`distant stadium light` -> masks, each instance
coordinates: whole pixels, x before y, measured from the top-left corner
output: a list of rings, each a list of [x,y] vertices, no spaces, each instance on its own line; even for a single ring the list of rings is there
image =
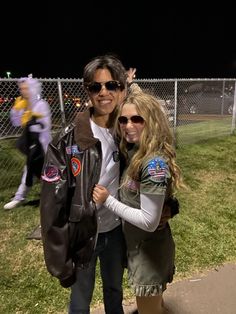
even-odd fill
[[[11,73],[12,72],[8,71],[5,73],[7,74],[7,78],[10,78]]]

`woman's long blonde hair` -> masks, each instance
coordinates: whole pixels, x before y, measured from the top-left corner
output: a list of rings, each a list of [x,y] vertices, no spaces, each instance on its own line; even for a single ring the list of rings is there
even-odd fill
[[[135,180],[139,180],[139,174],[142,164],[145,159],[160,155],[164,157],[170,169],[172,180],[172,185],[171,187],[172,191],[184,185],[183,183],[180,169],[176,162],[176,154],[174,144],[174,139],[165,110],[161,105],[156,97],[150,94],[142,92],[135,92],[129,94],[119,109],[118,117],[120,116],[124,105],[128,105],[130,104],[135,105],[137,112],[144,120],[144,128],[141,135],[137,151],[135,153],[127,168],[125,182],[129,178]],[[116,121],[117,130],[120,137],[120,148],[121,152],[127,160],[128,157],[127,142],[123,136],[118,122]]]

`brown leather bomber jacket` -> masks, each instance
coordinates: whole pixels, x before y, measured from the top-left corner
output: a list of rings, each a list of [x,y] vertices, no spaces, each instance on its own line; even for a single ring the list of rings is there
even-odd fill
[[[40,213],[42,237],[45,261],[47,269],[51,275],[59,279],[62,286],[67,287],[71,286],[76,280],[76,267],[87,267],[92,255],[96,243],[97,235],[97,213],[95,205],[92,200],[92,192],[94,185],[98,182],[100,175],[102,159],[101,143],[98,139],[94,138],[89,121],[91,108],[83,113],[78,113],[74,122],[67,127],[58,135],[53,140],[49,145],[44,164],[42,175],[42,186],[40,204]]]

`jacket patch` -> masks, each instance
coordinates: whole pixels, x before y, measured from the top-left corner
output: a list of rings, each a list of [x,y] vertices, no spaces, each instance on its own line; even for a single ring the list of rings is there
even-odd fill
[[[77,145],[73,145],[71,146],[67,146],[66,149],[66,153],[70,155],[73,154],[71,155],[80,154],[83,152],[81,151],[80,151]]]
[[[148,172],[151,177],[151,179],[152,181],[160,183],[166,181],[167,169],[168,168],[166,162],[161,158],[154,158],[156,159],[152,159],[148,164]]]
[[[140,188],[140,182],[132,180],[129,180],[126,185],[128,189],[135,191],[138,191]]]
[[[71,169],[74,176],[76,176],[80,173],[81,167],[81,163],[79,159],[74,157],[72,158],[71,159]]]
[[[59,169],[56,166],[52,165],[47,165],[44,170],[43,175],[41,177],[44,181],[49,182],[53,182],[58,181],[61,177],[59,173]]]

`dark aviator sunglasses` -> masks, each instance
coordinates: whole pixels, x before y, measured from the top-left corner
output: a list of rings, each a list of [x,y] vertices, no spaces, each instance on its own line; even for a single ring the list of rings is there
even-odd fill
[[[99,93],[104,85],[108,91],[116,91],[116,90],[121,88],[121,83],[117,81],[113,80],[103,83],[97,82],[92,82],[86,85],[85,86],[87,90],[91,93]]]
[[[137,115],[133,115],[135,116],[130,116],[132,117],[128,118],[125,116],[120,116],[118,119],[119,123],[122,125],[127,125],[128,121],[130,120],[132,123],[137,124],[142,124],[144,123],[144,119],[141,116]]]

